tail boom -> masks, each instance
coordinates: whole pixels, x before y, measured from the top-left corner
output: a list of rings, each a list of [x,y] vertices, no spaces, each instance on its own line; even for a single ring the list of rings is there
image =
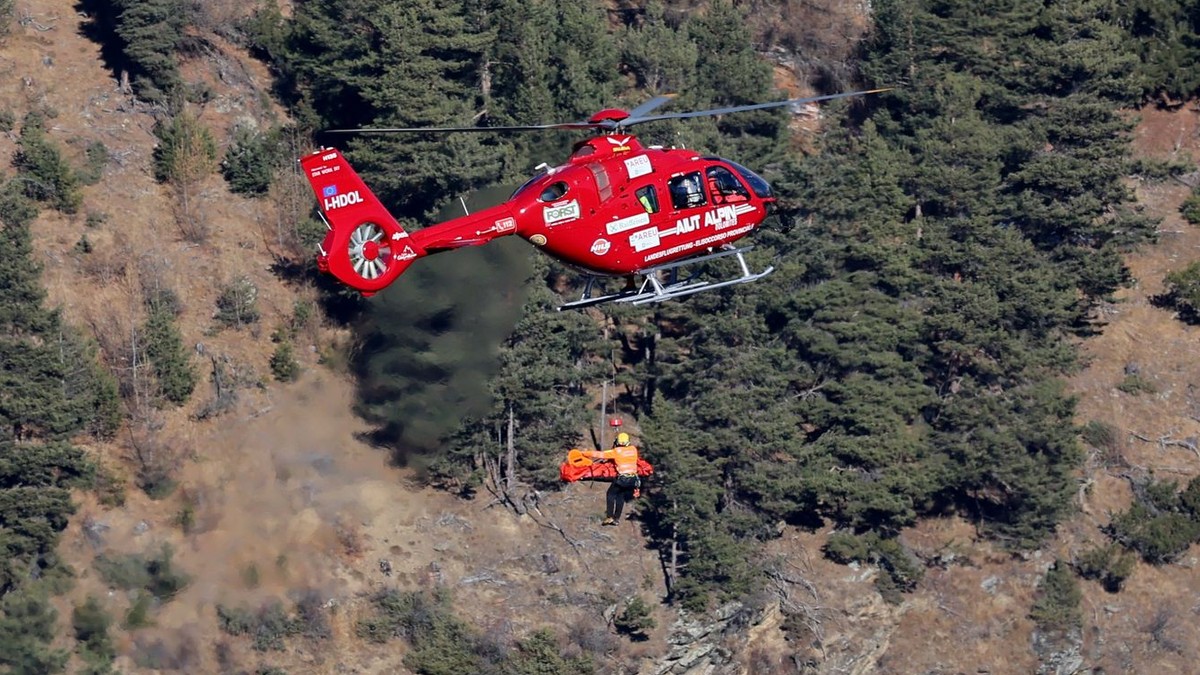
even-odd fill
[[[319,248],[317,263],[320,270],[331,274],[343,283],[369,296],[389,285],[416,259],[426,255],[426,250],[409,235],[369,189],[337,149],[323,149],[300,158],[304,174],[313,190],[329,230]]]

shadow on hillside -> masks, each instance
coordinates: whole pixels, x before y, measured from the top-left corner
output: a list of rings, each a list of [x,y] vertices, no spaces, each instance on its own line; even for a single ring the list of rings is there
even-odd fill
[[[1168,311],[1175,312],[1179,320],[1189,325],[1200,325],[1200,313],[1189,303],[1181,299],[1176,291],[1169,291],[1153,295],[1148,298],[1149,303],[1154,307]]]
[[[361,294],[346,287],[330,276],[319,272],[310,260],[299,261],[278,257],[269,269],[278,278],[290,286],[311,286],[318,290],[318,300],[325,317],[337,325],[344,327],[351,325],[363,314],[367,307],[367,301]]]
[[[129,64],[121,49],[123,42],[116,32],[116,22],[118,13],[110,0],[81,0],[73,6],[76,11],[88,18],[80,24],[80,35],[100,46],[100,55],[105,67],[117,78],[122,71],[128,69]]]

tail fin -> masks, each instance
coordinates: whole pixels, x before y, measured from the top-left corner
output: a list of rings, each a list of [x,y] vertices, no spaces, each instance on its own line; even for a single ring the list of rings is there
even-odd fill
[[[322,149],[300,159],[306,177],[313,189],[329,229],[321,245],[317,261],[319,269],[333,275],[343,283],[369,296],[390,284],[417,258],[425,255],[425,250],[414,242],[350,166],[337,149]]]

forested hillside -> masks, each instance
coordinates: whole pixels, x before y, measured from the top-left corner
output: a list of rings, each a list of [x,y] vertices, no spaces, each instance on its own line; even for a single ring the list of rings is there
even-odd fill
[[[895,583],[910,587],[919,572],[893,540],[920,516],[957,512],[1016,548],[1043,542],[1066,513],[1081,458],[1061,377],[1075,365],[1069,336],[1087,330],[1087,310],[1126,279],[1118,253],[1152,233],[1122,181],[1134,171],[1127,154],[1129,124],[1116,114],[1150,90],[1115,5],[1109,15],[1090,5],[1047,8],[1010,2],[992,14],[922,3],[880,3],[859,60],[862,86],[896,86],[895,92],[835,110],[816,154],[796,157],[781,117],[767,112],[650,131],[651,140],[705,147],[763,169],[803,212],[804,226],[759,237],[779,270],[771,282],[645,312],[616,310],[602,317],[612,327],[605,341],[593,325],[545,313],[546,302],[530,301],[525,319],[501,345],[491,413],[475,409],[454,362],[475,350],[455,347],[481,310],[474,273],[435,272],[427,284],[411,278],[372,308],[361,324],[364,409],[400,452],[433,464],[436,476],[463,478],[514,414],[521,449],[514,476],[532,488],[547,488],[561,449],[580,441],[594,389],[611,372],[625,386],[617,406],[639,420],[663,477],[642,513],[650,536],[667,552],[683,552],[670,569],[671,600],[697,609],[751,590],[758,571],[749,562],[755,541],[772,536],[778,522],[810,526],[827,520],[845,529],[832,553],[847,559],[886,559]],[[271,34],[287,36],[273,50],[300,107],[320,125],[509,124],[580,118],[614,100],[633,100],[668,90],[687,92],[676,104],[685,109],[777,99],[768,63],[756,54],[743,7],[716,1],[699,13],[653,4],[615,18],[592,3],[494,5],[487,12],[454,15],[454,5],[434,3],[421,31],[379,3],[328,6],[297,3],[296,17]],[[351,156],[410,219],[464,190],[528,170],[545,139],[351,141]],[[427,294],[434,288],[461,288],[433,322]],[[404,85],[412,72],[435,73],[436,93]],[[455,429],[447,404],[479,417]],[[524,348],[538,345],[538,359],[522,359]],[[428,420],[450,417],[438,434]]]
[[[296,351],[318,320],[352,338],[313,346],[325,365],[348,364],[369,438],[426,485],[467,500],[483,495],[527,518],[554,489],[565,449],[592,444],[600,409],[625,417],[658,472],[634,511],[638,530],[660,561],[665,595],[646,605],[639,593],[608,621],[634,644],[653,628],[658,606],[700,617],[731,600],[751,605],[781,572],[763,553],[786,532],[830,532],[820,552],[832,563],[879,568],[873,581],[885,602],[902,606],[933,561],[902,536],[932,518],[970,522],[982,546],[1016,556],[1036,555],[1073,514],[1088,448],[1115,448],[1120,431],[1097,421],[1081,427],[1066,379],[1081,369],[1078,346],[1105,329],[1098,310],[1134,281],[1123,256],[1155,241],[1157,221],[1136,202],[1130,183],[1181,180],[1197,171],[1193,162],[1135,161],[1130,152],[1133,107],[1183,105],[1197,93],[1198,17],[1190,3],[877,1],[866,15],[837,10],[836,3],[546,0],[293,1],[220,9],[180,0],[82,0],[83,31],[120,87],[154,123],[155,152],[145,168],[173,199],[171,218],[183,242],[210,249],[211,177],[273,215],[270,270],[298,299],[271,314],[269,379],[283,387],[302,371]],[[74,574],[55,552],[81,490],[116,503],[111,478],[88,445],[129,442],[136,487],[158,500],[176,489],[175,468],[155,439],[170,414],[213,420],[255,379],[216,357],[200,370],[185,350],[184,304],[158,268],[141,267],[133,325],[126,334],[71,325],[47,302],[29,229],[42,210],[102,225],[79,191],[100,181],[112,159],[102,142],[64,153],[48,121],[56,112],[25,103],[0,104],[0,119],[14,147],[0,206],[4,247],[0,251],[0,551],[0,665],[15,673],[61,673],[73,651],[87,672],[113,672],[112,620],[95,597],[73,607],[71,636],[58,635],[50,596],[67,591]],[[499,126],[585,119],[598,110],[675,91],[675,111],[738,105],[860,87],[891,87],[887,93],[824,107],[816,129],[779,110],[646,125],[643,140],[719,153],[764,173],[796,218],[755,235],[755,262],[777,267],[766,280],[657,306],[553,311],[578,282],[576,275],[515,242],[423,261],[384,294],[363,301],[317,276],[308,255],[322,228],[290,161],[314,146],[337,143],[398,218],[411,228],[502,198],[540,164],[564,161],[574,133],[331,138],[320,130],[361,126]],[[467,622],[448,594],[415,583],[374,594],[349,636],[369,644],[405,637],[404,666],[416,673],[616,672],[624,667],[598,638],[566,650],[554,629],[520,635],[501,649]],[[1154,566],[1175,560],[1200,538],[1200,481],[1137,478],[1133,503],[1113,515],[1103,541],[1054,562],[1022,616],[1069,643],[1079,630],[1079,579],[1096,579],[1118,593],[1137,557]],[[266,122],[213,129],[203,118],[218,86],[189,76],[189,64],[215,63],[227,44],[245,50],[270,69]],[[328,640],[328,607],[306,594],[288,607],[215,605],[223,634],[252,637],[255,651],[283,650],[283,640]],[[188,583],[165,548],[149,558],[101,556],[95,570],[107,583],[140,592],[122,624],[130,632]],[[261,330],[260,288],[245,276],[223,280],[207,332]],[[1199,306],[1196,265],[1178,267],[1158,302],[1192,321]],[[811,620],[793,606],[781,630],[793,639],[816,634]],[[9,30],[31,26],[19,3],[0,0],[0,19]],[[176,522],[186,532],[204,502],[185,500]],[[1121,391],[1143,391],[1136,368]],[[339,524],[338,539],[351,551],[355,536]],[[215,394],[198,401],[206,374]],[[76,252],[92,252],[86,228]]]

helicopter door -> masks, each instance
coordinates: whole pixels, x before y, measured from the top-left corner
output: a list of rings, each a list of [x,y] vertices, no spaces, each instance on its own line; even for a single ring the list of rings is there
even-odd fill
[[[721,166],[711,166],[706,171],[710,192],[714,205],[730,204],[748,201],[750,197],[748,191],[731,171]]]
[[[673,177],[667,182],[673,208],[677,210],[691,209],[705,206],[707,202],[701,179],[701,175],[698,171]]]

